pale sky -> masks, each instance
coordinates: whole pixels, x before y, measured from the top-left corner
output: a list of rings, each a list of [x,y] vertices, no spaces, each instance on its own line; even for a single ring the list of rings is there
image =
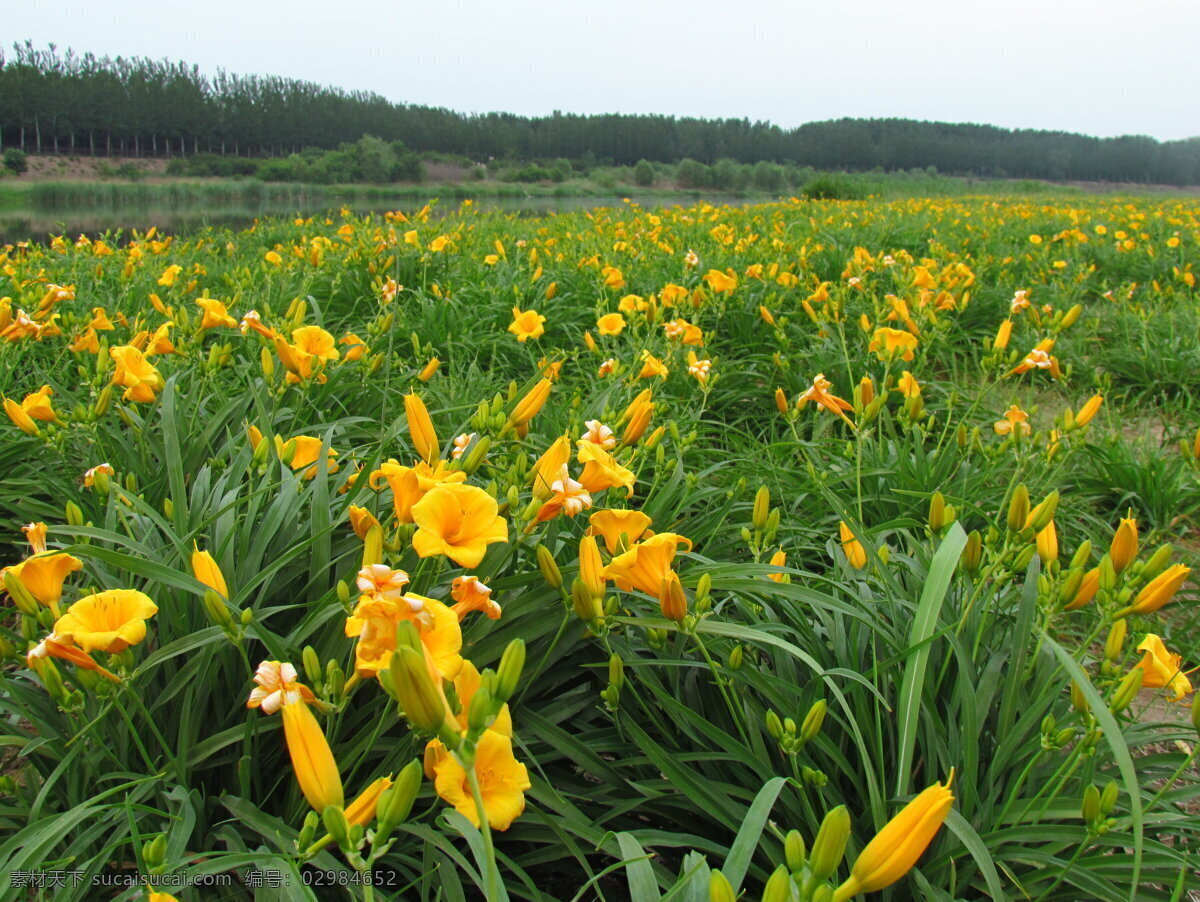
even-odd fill
[[[1200,135],[1200,52],[1200,0],[913,0],[907,2],[747,0],[681,3],[658,0],[488,0],[238,0],[121,0],[111,3],[52,0],[8,0],[2,19],[5,48],[25,38],[102,55],[166,57],[200,65],[201,71],[272,74],[378,93],[396,101],[474,112],[503,111],[522,114],[623,112],[765,119],[785,127],[844,116],[910,118],[1072,131],[1096,135],[1147,134],[1164,140]]]

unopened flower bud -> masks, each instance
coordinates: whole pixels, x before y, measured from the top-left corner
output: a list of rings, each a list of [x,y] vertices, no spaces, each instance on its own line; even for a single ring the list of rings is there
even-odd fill
[[[979,570],[982,560],[982,538],[978,530],[972,530],[968,535],[967,543],[962,556],[963,565],[967,572],[974,574]]]
[[[802,835],[796,830],[790,830],[787,834],[785,840],[785,857],[788,868],[794,874],[802,871],[806,861],[806,848]]]
[[[821,825],[812,846],[809,864],[812,880],[817,883],[823,882],[835,872],[843,859],[851,827],[851,819],[847,808],[843,804],[828,812]]]
[[[711,869],[709,883],[709,894],[710,902],[736,902],[736,895],[728,880],[719,869]]]
[[[1132,702],[1140,688],[1145,672],[1140,668],[1134,668],[1121,681],[1114,692],[1110,704],[1110,710],[1115,714],[1121,712]]]
[[[1015,488],[1009,504],[1007,519],[1007,524],[1010,531],[1014,533],[1018,533],[1023,530],[1028,519],[1030,508],[1030,502],[1027,487],[1022,483]]]
[[[563,582],[561,573],[549,549],[540,543],[536,548],[536,555],[539,567],[546,583],[553,589],[561,589]]]
[[[755,529],[761,530],[766,525],[766,521],[770,510],[770,493],[768,488],[764,485],[759,487],[755,497],[752,514],[752,524]]]
[[[499,703],[504,703],[512,696],[518,686],[525,662],[526,651],[524,640],[517,638],[510,641],[502,656],[496,672],[496,686],[494,694]]]
[[[788,902],[791,896],[791,877],[786,865],[779,865],[768,880],[763,890],[762,902]]]

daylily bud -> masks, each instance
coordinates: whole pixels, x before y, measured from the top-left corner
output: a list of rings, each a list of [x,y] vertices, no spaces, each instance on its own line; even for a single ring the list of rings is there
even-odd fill
[[[403,647],[394,652],[391,661],[391,674],[393,687],[406,716],[416,729],[437,732],[444,723],[446,715],[444,696],[434,684],[422,654],[411,647]],[[400,628],[411,626],[411,621],[405,621]]]
[[[546,583],[553,589],[561,589],[563,582],[561,573],[549,549],[540,543],[536,548],[536,555],[539,567]]]
[[[607,582],[602,574],[603,567],[596,540],[594,536],[588,535],[581,538],[579,552],[579,568],[580,578],[591,593],[597,597],[603,597]]]
[[[382,526],[377,523],[367,529],[363,544],[362,568],[366,568],[383,561],[383,533]]]
[[[941,827],[952,806],[954,797],[949,788],[953,772],[946,784],[936,783],[919,794],[888,822],[862,850],[854,864],[848,879],[839,886],[833,895],[834,902],[842,902],[860,893],[872,893],[891,885],[910,871]]]
[[[982,539],[978,530],[973,530],[968,535],[968,540],[962,558],[963,565],[967,572],[974,574],[978,571],[982,561]]]
[[[501,704],[507,701],[514,693],[519,683],[525,661],[526,650],[524,641],[520,638],[511,640],[503,653],[496,672],[496,687],[494,693],[496,700]]]
[[[410,433],[410,438],[419,457],[430,465],[440,457],[440,448],[431,418],[422,399],[413,392],[404,397],[406,416]]]
[[[802,835],[796,830],[790,830],[787,834],[785,840],[785,857],[788,868],[795,874],[803,870],[806,860],[806,849]]]
[[[765,525],[770,509],[770,493],[768,488],[764,485],[759,487],[755,497],[752,513],[752,524],[755,529],[761,530]]]
[[[589,623],[596,620],[602,616],[601,597],[593,594],[582,579],[576,579],[572,586],[572,600],[575,613],[582,620]]]
[[[315,649],[310,645],[306,645],[302,651],[301,660],[307,676],[310,682],[319,686],[323,675],[318,655]]]
[[[1075,418],[1075,425],[1078,427],[1086,426],[1093,419],[1100,408],[1103,401],[1102,395],[1094,395],[1081,407]]]
[[[39,603],[14,571],[6,568],[3,572],[3,581],[5,589],[20,612],[32,617],[37,615],[40,609]]]
[[[65,518],[68,525],[75,526],[80,526],[84,524],[84,519],[82,509],[74,502],[67,502],[65,506]]]
[[[1031,510],[1028,519],[1028,524],[1036,533],[1044,530],[1053,519],[1059,502],[1060,494],[1056,489],[1048,495],[1044,500]]]
[[[1090,559],[1092,544],[1090,540],[1085,540],[1078,548],[1071,560],[1069,565],[1069,569],[1079,569],[1085,567]]]
[[[341,806],[331,804],[324,809],[322,819],[326,830],[340,848],[347,851],[352,851],[349,835],[350,831],[345,812]]]
[[[1061,324],[1061,328],[1065,329],[1072,325],[1077,321],[1083,310],[1082,305],[1076,304],[1069,309],[1064,315]]]
[[[695,603],[698,605],[708,600],[711,592],[712,579],[711,574],[707,573],[702,574],[696,585],[694,596]]]
[[[1105,645],[1105,656],[1108,661],[1115,663],[1121,658],[1124,641],[1127,633],[1127,620],[1118,618],[1111,626]]]
[[[1080,686],[1074,681],[1072,681],[1070,690],[1072,705],[1080,714],[1086,714],[1089,709],[1089,705],[1084,695]]]
[[[1115,780],[1110,780],[1105,786],[1101,792],[1099,806],[1101,816],[1106,817],[1111,813],[1114,808],[1119,797],[1119,786]]]
[[[928,525],[931,531],[936,534],[940,532],[947,523],[945,516],[946,505],[944,497],[940,491],[936,491],[932,496],[928,516]]]
[[[551,380],[544,378],[537,383],[517,404],[507,420],[507,425],[514,428],[524,427],[541,409],[548,397],[553,384]],[[515,383],[513,383],[513,393],[515,397]]]
[[[1144,579],[1151,580],[1160,574],[1168,565],[1172,551],[1172,546],[1168,543],[1160,546],[1151,556],[1146,562],[1145,566],[1140,575]]]
[[[1114,535],[1109,552],[1114,570],[1118,573],[1122,572],[1136,557],[1138,549],[1138,530],[1136,518],[1123,518],[1120,523]]]
[[[228,631],[233,631],[233,619],[225,600],[214,591],[210,589],[203,594],[203,605],[214,625],[219,626]]]
[[[677,575],[672,572],[662,580],[659,595],[661,609],[664,616],[677,623],[683,620],[687,612],[687,599]]]
[[[303,854],[312,844],[315,838],[321,819],[315,811],[309,811],[306,815],[301,829],[297,836],[297,848]],[[249,762],[248,758],[242,760]]]
[[[1048,565],[1058,559],[1058,541],[1054,522],[1050,521],[1037,535],[1036,542],[1037,552],[1043,565]]]
[[[804,719],[799,732],[799,740],[803,743],[808,743],[818,735],[822,726],[826,714],[827,706],[825,699],[821,699],[814,703],[810,708]]]
[[[142,857],[149,873],[154,874],[160,874],[166,859],[167,845],[166,836],[160,833],[142,846]]]
[[[408,817],[419,789],[422,777],[422,766],[419,760],[414,759],[400,771],[392,785],[381,794],[376,811],[377,819],[376,838],[381,839],[386,838],[396,826],[405,821]]]
[[[811,877],[814,883],[821,883],[830,877],[837,869],[843,858],[851,827],[851,819],[847,808],[843,805],[835,808],[828,812],[821,825],[812,846],[809,862]]]
[[[469,475],[475,473],[481,465],[485,459],[490,446],[491,440],[489,436],[484,436],[481,438],[477,439],[471,450],[467,455],[463,462],[463,470]]]
[[[1116,587],[1117,577],[1117,572],[1115,568],[1110,554],[1106,553],[1101,559],[1098,569],[1098,588],[1110,593]]]
[[[765,718],[765,725],[769,735],[777,741],[783,738],[784,731],[783,724],[778,715],[774,710],[768,709]]]
[[[623,688],[625,680],[623,661],[619,654],[614,653],[610,656],[609,667],[609,683],[619,689]]]
[[[1028,566],[1036,552],[1036,545],[1028,545],[1018,553],[1014,561],[1013,566],[1015,572],[1019,572],[1025,570]]]
[[[779,865],[768,880],[763,890],[762,902],[789,902],[791,891],[791,877],[785,865]]]
[[[710,902],[736,902],[736,896],[730,883],[718,869],[711,869],[709,883],[709,894]]]
[[[201,551],[194,541],[191,559],[191,567],[194,575],[197,580],[226,599],[230,598],[227,584],[218,564],[207,550]]]
[[[440,359],[434,356],[425,366],[417,376],[418,380],[424,382],[429,382],[431,378],[435,375],[440,365]]]
[[[312,808],[323,812],[329,806],[342,806],[344,799],[341,781],[336,761],[321,728],[306,702],[298,701],[285,704],[281,708],[285,736],[294,771],[302,791]]]
[[[111,405],[113,397],[113,391],[111,386],[106,386],[100,393],[93,408],[94,414],[98,417],[106,413]]]
[[[1121,681],[1114,692],[1110,704],[1110,710],[1115,714],[1125,709],[1137,695],[1146,671],[1140,668],[1134,668]]]
[[[787,414],[790,406],[786,396],[782,388],[776,388],[774,395],[775,404],[778,410],[782,414]],[[1197,442],[1200,443],[1200,438]]]
[[[40,435],[39,427],[26,410],[19,403],[12,399],[5,399],[3,405],[5,411],[14,424],[24,433],[36,437]]]
[[[1018,533],[1024,528],[1029,516],[1030,504],[1028,491],[1022,482],[1015,489],[1009,504],[1007,520],[1008,527],[1011,532]]]
[[[1130,606],[1118,612],[1115,616],[1124,617],[1130,613],[1147,614],[1156,611],[1172,600],[1178,590],[1191,572],[1190,568],[1180,564],[1175,564],[1158,575],[1143,587]]]
[[[1089,826],[1094,825],[1100,818],[1100,794],[1098,789],[1093,784],[1089,784],[1085,789],[1081,807],[1081,813],[1084,823]]]

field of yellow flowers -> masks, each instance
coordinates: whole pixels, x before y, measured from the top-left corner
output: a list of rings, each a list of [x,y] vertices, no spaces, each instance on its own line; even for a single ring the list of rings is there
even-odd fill
[[[1191,401],[1200,384],[1200,203],[1169,200],[988,198],[644,209],[632,204],[537,219],[477,210],[266,220],[243,232],[133,233],[6,246],[0,254],[0,447],[4,601],[0,632],[0,893],[4,899],[313,899],[528,900],[1179,899],[1200,888],[1199,708],[1187,672],[1200,661],[1189,571],[1200,499],[1200,419]]]

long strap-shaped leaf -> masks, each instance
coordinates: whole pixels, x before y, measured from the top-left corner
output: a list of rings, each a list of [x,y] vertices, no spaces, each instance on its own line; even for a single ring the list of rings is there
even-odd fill
[[[747,811],[723,868],[722,872],[732,885],[735,894],[739,891],[741,882],[758,847],[760,837],[772,808],[787,781],[786,777],[775,777],[764,785]]]
[[[1053,652],[1069,676],[1079,687],[1099,724],[1123,779],[1129,799],[1131,828],[1133,833],[1133,868],[1129,880],[1131,902],[1138,897],[1140,872],[1142,865],[1144,841],[1144,828],[1140,782],[1123,733],[1104,699],[1097,690],[1081,666],[1062,646],[1042,630],[1041,635],[1043,643]]]
[[[905,669],[898,708],[899,754],[897,765],[897,796],[908,794],[916,736],[919,725],[921,699],[931,647],[930,639],[936,630],[944,600],[960,556],[967,542],[967,536],[959,524],[955,523],[934,554],[913,622],[909,640],[909,649],[915,649]]]

